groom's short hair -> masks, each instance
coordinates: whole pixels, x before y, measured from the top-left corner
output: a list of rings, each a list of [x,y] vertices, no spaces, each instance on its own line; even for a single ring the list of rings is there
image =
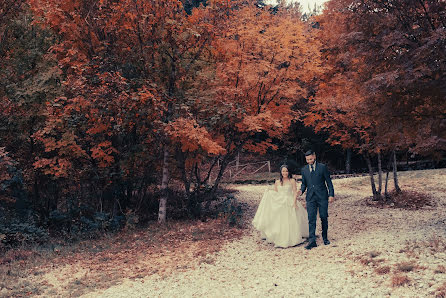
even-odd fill
[[[307,156],[315,154],[316,153],[312,150],[309,150],[305,152],[305,156]]]

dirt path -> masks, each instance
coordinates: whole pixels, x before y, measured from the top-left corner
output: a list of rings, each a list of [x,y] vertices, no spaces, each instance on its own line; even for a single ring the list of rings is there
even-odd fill
[[[245,296],[294,297],[299,296],[382,297],[390,296],[407,297],[422,297],[429,296],[446,297],[446,169],[400,173],[402,189],[422,191],[430,194],[435,199],[436,207],[425,207],[419,210],[382,209],[365,205],[364,197],[370,194],[368,177],[362,177],[334,180],[337,201],[329,206],[329,236],[333,245],[325,246],[321,245],[308,252],[301,246],[284,249],[277,248],[260,240],[257,232],[251,229],[240,240],[229,242],[218,252],[207,255],[201,264],[188,270],[174,272],[168,276],[155,274],[136,280],[125,280],[120,284],[104,290],[89,293],[83,297],[234,297]],[[266,186],[231,186],[238,190],[237,198],[248,205],[244,221],[249,224]]]

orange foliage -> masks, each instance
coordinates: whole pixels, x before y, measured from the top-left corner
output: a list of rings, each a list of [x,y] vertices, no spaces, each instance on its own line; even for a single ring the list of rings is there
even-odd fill
[[[224,154],[226,150],[213,140],[207,130],[203,127],[199,127],[197,123],[193,120],[180,118],[168,124],[167,132],[174,140],[178,140],[181,145],[183,151],[195,151],[200,148],[206,152],[210,154]]]
[[[410,149],[416,153],[442,151],[446,143],[444,130],[436,129],[444,125],[444,88],[440,87],[445,84],[445,66],[436,62],[445,60],[445,51],[441,50],[439,44],[444,45],[444,38],[439,38],[444,32],[446,3],[439,1],[408,1],[398,0],[391,3],[374,0],[360,1],[335,0],[328,2],[322,15],[316,18],[320,29],[318,35],[323,44],[322,49],[327,66],[314,102],[311,113],[307,118],[307,123],[330,132],[332,143],[371,152],[381,150]]]
[[[215,74],[205,70],[200,73],[195,85],[201,92],[196,95],[195,104],[200,106],[199,116],[202,122],[215,123],[211,133],[225,138],[226,147],[237,149],[238,145],[251,142],[244,148],[258,152],[265,152],[265,146],[272,147],[272,139],[265,140],[256,147],[251,138],[258,133],[266,133],[269,137],[281,138],[287,131],[291,122],[296,116],[296,112],[292,108],[296,100],[306,95],[308,84],[314,79],[315,73],[320,72],[320,63],[316,42],[312,39],[308,28],[301,20],[293,17],[291,13],[283,10],[274,15],[266,9],[260,9],[253,5],[244,5],[237,10],[223,23],[219,25],[221,34],[216,37],[212,44],[212,54],[216,62],[212,67],[216,68]]]

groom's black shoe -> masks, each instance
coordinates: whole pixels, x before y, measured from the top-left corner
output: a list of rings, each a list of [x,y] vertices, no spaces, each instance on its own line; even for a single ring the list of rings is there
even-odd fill
[[[330,243],[331,242],[327,239],[323,239],[324,246],[325,245],[329,245]]]
[[[313,242],[309,243],[306,247],[305,245],[305,249],[310,250],[315,247],[317,247],[317,246],[316,242]]]

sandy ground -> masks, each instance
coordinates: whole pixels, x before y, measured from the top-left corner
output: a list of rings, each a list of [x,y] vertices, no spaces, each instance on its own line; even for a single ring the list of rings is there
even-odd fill
[[[308,252],[302,245],[285,249],[277,248],[260,240],[259,233],[250,227],[245,236],[238,240],[226,243],[219,252],[207,255],[204,262],[193,268],[166,275],[155,274],[135,280],[124,280],[120,284],[107,289],[91,292],[83,297],[269,297],[308,297],[316,295],[320,297],[446,297],[446,169],[400,173],[400,184],[403,189],[428,193],[434,199],[435,207],[426,206],[418,210],[406,210],[368,206],[363,199],[370,194],[369,177],[361,177],[333,180],[337,200],[329,206],[329,237],[332,244],[325,247],[319,237],[317,247]],[[231,186],[239,191],[236,198],[247,205],[244,222],[249,226],[261,197],[267,186]],[[320,221],[316,230],[320,231]]]

